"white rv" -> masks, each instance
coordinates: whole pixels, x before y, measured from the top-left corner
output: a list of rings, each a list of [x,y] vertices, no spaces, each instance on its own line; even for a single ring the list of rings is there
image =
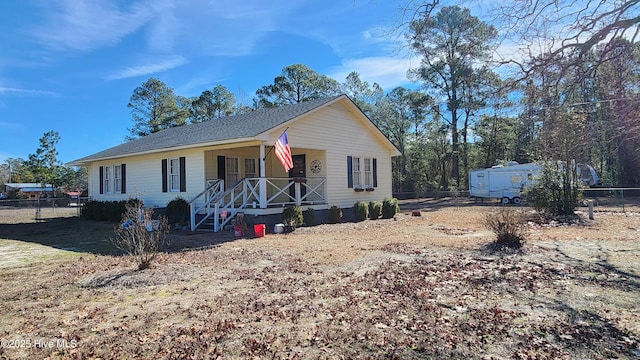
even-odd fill
[[[500,165],[486,169],[474,170],[469,172],[469,192],[471,197],[501,199],[504,204],[509,203],[520,204],[521,200],[521,192],[527,186],[533,184],[542,172],[542,166],[536,163],[522,164],[515,162],[510,162],[505,166]],[[578,164],[576,166],[577,173],[581,181],[584,185],[591,186],[597,184],[599,181],[598,175],[590,165]]]

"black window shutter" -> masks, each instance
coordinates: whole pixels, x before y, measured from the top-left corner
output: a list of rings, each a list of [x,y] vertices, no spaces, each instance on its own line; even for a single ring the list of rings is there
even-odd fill
[[[179,158],[180,170],[180,192],[186,192],[186,159],[185,157],[181,157]]]
[[[99,192],[100,194],[104,194],[104,168],[105,167],[101,166],[99,168]]]
[[[121,194],[126,194],[126,164],[121,164]]]
[[[162,167],[162,192],[167,192],[168,189],[167,188],[168,184],[167,179],[167,163],[168,165],[167,159],[162,159],[162,163],[161,161]]]
[[[373,187],[377,187],[378,186],[377,175],[377,159],[373,157],[372,162],[373,181]]]
[[[353,188],[353,181],[352,162],[352,156],[347,156],[347,162],[348,188]]]

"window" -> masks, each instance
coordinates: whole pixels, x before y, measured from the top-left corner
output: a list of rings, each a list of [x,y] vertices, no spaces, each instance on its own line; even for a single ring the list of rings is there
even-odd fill
[[[109,194],[113,193],[118,194],[126,194],[126,164],[118,164],[120,165],[108,166],[100,166],[99,169],[99,184],[100,182],[99,191],[100,194]]]
[[[353,183],[353,187],[358,188],[362,187],[361,186],[361,175],[360,158],[358,157],[353,157],[352,160],[352,171]]]
[[[229,188],[233,186],[240,180],[239,175],[240,177],[239,170],[239,158],[235,157],[226,157],[226,177],[225,181],[226,183],[226,187]]]
[[[180,163],[178,158],[173,158],[175,159],[170,159],[169,176],[169,191],[176,192],[180,191]]]
[[[364,191],[362,190],[373,191],[373,188],[378,187],[377,174],[377,158],[367,158],[352,156],[347,156],[347,173],[348,187],[358,189],[357,191]]]
[[[114,186],[114,193],[118,194],[121,193],[122,189],[122,176],[121,165],[117,165],[115,166],[114,167],[114,182],[113,180]]]
[[[257,170],[257,159],[253,158],[246,158],[244,159],[245,169],[245,177],[248,178],[254,178],[258,177]]]
[[[166,159],[162,159],[161,163],[162,179],[162,192],[186,192],[186,157],[178,157],[180,158]]]
[[[364,158],[364,187],[369,188],[373,187],[372,168],[372,163],[370,158]]]
[[[112,171],[112,168],[109,166],[105,166],[104,168],[103,181],[103,187],[104,193],[109,194],[111,193]]]

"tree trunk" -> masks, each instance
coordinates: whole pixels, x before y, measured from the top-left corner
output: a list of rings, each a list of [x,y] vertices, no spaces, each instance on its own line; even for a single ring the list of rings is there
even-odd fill
[[[452,145],[452,162],[451,177],[454,179],[456,187],[460,187],[459,170],[459,144],[457,122],[457,110],[454,106],[451,111],[452,117],[451,123]]]

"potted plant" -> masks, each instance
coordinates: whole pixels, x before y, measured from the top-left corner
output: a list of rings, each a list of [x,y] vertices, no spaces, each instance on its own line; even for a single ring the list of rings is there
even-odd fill
[[[301,226],[304,221],[303,213],[300,206],[292,206],[288,207],[283,210],[283,214],[284,232],[287,233],[294,231],[296,227]]]

